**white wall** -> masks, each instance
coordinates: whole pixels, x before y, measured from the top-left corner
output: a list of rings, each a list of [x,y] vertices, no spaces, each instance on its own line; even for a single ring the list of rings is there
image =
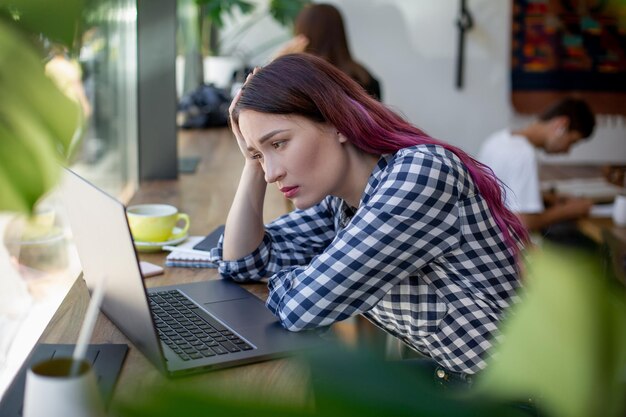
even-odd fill
[[[509,97],[509,60],[511,1],[469,0],[468,5],[474,17],[474,27],[466,36],[465,83],[463,90],[456,90],[455,83],[457,44],[456,22],[459,0],[329,0],[339,7],[345,19],[353,56],[360,61],[381,81],[385,103],[403,114],[411,121],[432,135],[475,153],[483,139],[495,130],[508,126],[519,126],[531,119],[514,114]],[[599,125],[591,140],[579,145],[568,156],[549,159],[566,162],[626,162],[626,123],[623,117],[599,117]],[[243,41],[252,50],[255,43],[262,43],[263,29]],[[257,64],[263,64],[268,58],[268,52],[252,60]],[[267,33],[278,34],[275,25],[267,24]]]

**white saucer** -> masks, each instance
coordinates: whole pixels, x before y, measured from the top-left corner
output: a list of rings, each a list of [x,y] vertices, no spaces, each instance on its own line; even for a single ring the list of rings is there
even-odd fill
[[[161,242],[145,242],[134,240],[134,244],[137,250],[141,252],[154,252],[161,251],[163,246],[171,245],[175,245],[180,243],[187,239],[189,233],[185,233],[184,235],[178,238],[165,241]],[[179,234],[182,230],[176,226],[173,230],[173,235]]]

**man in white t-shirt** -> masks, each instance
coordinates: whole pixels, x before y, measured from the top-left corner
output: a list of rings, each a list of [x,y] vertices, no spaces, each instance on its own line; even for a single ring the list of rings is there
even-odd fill
[[[539,116],[538,120],[518,130],[513,131],[503,130],[492,134],[482,145],[477,158],[492,169],[496,175],[506,186],[506,204],[508,208],[519,214],[530,231],[538,231],[559,222],[576,219],[588,215],[592,203],[589,199],[560,197],[545,202],[540,189],[538,174],[536,151],[542,149],[547,153],[565,153],[576,143],[590,136],[595,126],[595,118],[588,105],[582,100],[567,98],[558,102]]]

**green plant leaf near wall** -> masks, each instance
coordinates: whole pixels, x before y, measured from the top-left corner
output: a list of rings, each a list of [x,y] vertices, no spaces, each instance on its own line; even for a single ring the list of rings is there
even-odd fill
[[[284,26],[288,26],[292,24],[303,7],[312,2],[309,0],[270,0],[269,12],[277,22]]]
[[[69,156],[72,140],[80,122],[80,111],[78,105],[65,96],[45,74],[43,64],[40,57],[35,51],[30,39],[14,27],[12,23],[0,19],[0,88],[2,94],[0,101],[0,211],[30,212],[37,200],[57,183],[60,170],[59,161]]]
[[[244,15],[248,14],[254,10],[255,6],[251,2],[244,0],[196,0],[196,4],[203,5],[206,9],[206,13],[213,23],[218,28],[223,26],[223,16],[227,14],[232,16],[235,10],[238,9]]]

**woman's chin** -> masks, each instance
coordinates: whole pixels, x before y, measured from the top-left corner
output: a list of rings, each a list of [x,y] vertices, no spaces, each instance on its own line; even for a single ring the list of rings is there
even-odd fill
[[[304,210],[305,209],[310,207],[312,205],[305,205],[298,199],[290,199],[291,202],[296,209]]]
[[[290,200],[296,209],[303,210],[310,208],[319,203],[321,200],[317,201],[305,200],[299,197],[297,197],[290,199]]]

